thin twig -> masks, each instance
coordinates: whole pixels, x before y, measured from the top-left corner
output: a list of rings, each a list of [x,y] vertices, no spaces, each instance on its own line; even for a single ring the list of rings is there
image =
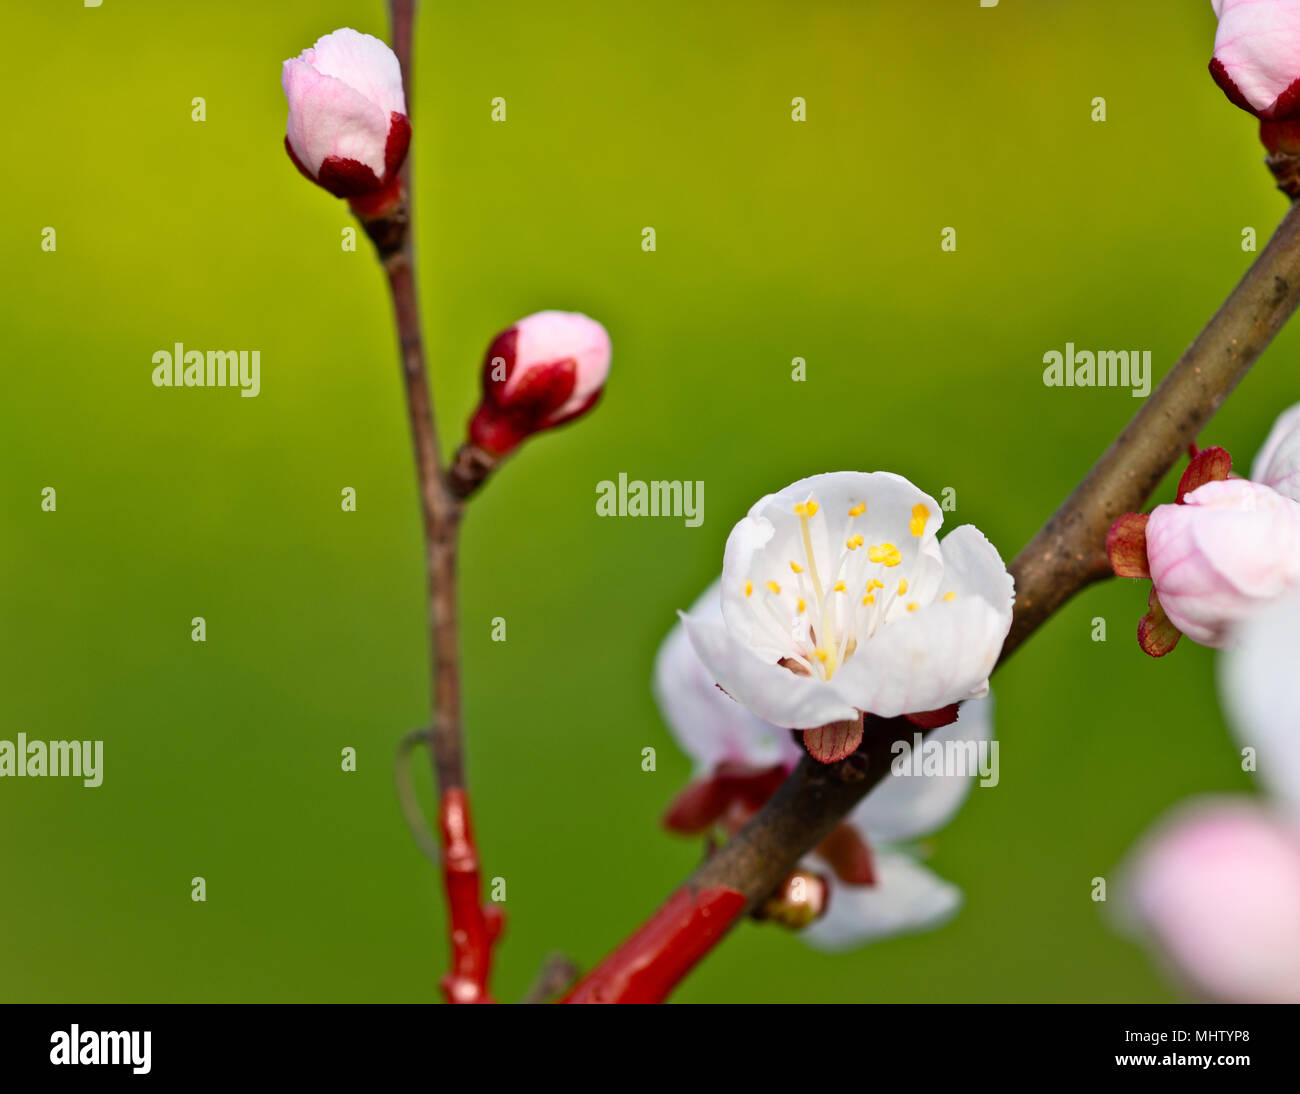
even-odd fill
[[[385,220],[365,224],[379,251],[390,286],[399,341],[407,408],[417,473],[425,539],[432,724],[424,738],[428,743],[439,799],[440,860],[448,906],[453,969],[441,982],[448,1001],[459,1003],[491,1002],[488,987],[492,947],[503,925],[499,908],[482,904],[478,856],[473,837],[462,747],[456,590],[457,543],[463,505],[452,493],[442,473],[436,424],[425,359],[415,278],[410,158],[403,168],[404,206]],[[401,67],[409,116],[412,106],[411,86],[414,0],[390,0],[394,51]],[[409,734],[399,748],[397,772],[399,793],[408,823],[420,814],[406,764],[415,742]],[[417,836],[422,850],[429,854],[428,841]]]
[[[400,342],[409,424],[415,455],[424,527],[428,605],[431,703],[434,712],[430,740],[434,769],[440,793],[465,786],[460,724],[459,660],[456,601],[456,562],[458,531],[464,505],[450,494],[442,478],[436,432],[425,362],[408,236],[402,248],[387,256],[383,263],[389,278]]]
[[[1107,574],[1104,539],[1112,521],[1125,512],[1140,509],[1180,455],[1239,382],[1300,303],[1300,207],[1295,205],[1227,300],[1095,466],[1009,566],[1016,580],[1016,602],[1012,626],[999,665],[1076,592]],[[667,994],[703,953],[699,916],[685,917],[682,907],[713,907],[714,945],[744,913],[753,911],[889,770],[894,733],[874,733],[848,760],[828,767],[806,757],[751,822],[701,865],[647,922],[579,984],[568,1001],[615,1002],[644,997],[646,982]]]
[[[546,1003],[569,987],[578,976],[578,967],[566,954],[556,952],[547,955],[535,980],[519,1002],[526,1004],[539,1004]]]
[[[430,827],[418,801],[410,768],[410,759],[415,748],[429,742],[429,730],[421,728],[410,732],[403,737],[399,743],[396,756],[394,773],[400,807],[412,836],[422,853],[436,866],[441,868],[443,861],[441,846],[430,833]]]

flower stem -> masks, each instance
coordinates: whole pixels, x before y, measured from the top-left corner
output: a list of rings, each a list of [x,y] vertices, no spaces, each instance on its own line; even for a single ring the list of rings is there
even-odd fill
[[[999,665],[1079,590],[1111,573],[1106,554],[1107,531],[1121,514],[1139,509],[1300,304],[1300,205],[1291,207],[1271,240],[1208,324],[1092,469],[1009,566],[1017,584],[1013,621]],[[751,821],[703,863],[649,921],[583,979],[565,1001],[661,1001],[700,958],[746,913],[755,911],[795,868],[800,858],[827,836],[889,770],[892,741],[916,731],[910,723],[895,733],[877,725],[854,754],[837,764],[825,765],[806,756]],[[721,891],[739,893],[734,912],[723,926],[703,940],[697,924],[681,911],[702,895]]]

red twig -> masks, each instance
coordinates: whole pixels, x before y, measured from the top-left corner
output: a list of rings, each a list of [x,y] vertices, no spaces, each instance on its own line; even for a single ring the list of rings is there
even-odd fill
[[[688,885],[681,888],[638,930],[561,1001],[567,1003],[656,1003],[662,1001],[677,983],[720,941],[745,907],[745,894],[724,885],[696,891]]]
[[[488,991],[492,946],[503,926],[503,917],[496,905],[482,905],[478,860],[471,827],[468,797],[463,789],[453,789],[443,794],[440,806],[440,821],[444,850],[443,870],[451,924],[452,969],[440,982],[449,1003],[494,1003]]]

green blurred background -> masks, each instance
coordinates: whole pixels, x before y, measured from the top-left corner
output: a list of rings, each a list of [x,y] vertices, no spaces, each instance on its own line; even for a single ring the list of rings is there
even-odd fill
[[[699,859],[699,846],[660,833],[657,815],[688,773],[648,694],[651,658],[674,618],[716,574],[728,529],[758,496],[822,469],[895,469],[932,493],[955,487],[959,522],[976,522],[1010,559],[1139,405],[1126,390],[1045,389],[1041,356],[1052,348],[1150,348],[1161,377],[1246,267],[1242,228],[1267,236],[1282,213],[1250,119],[1227,104],[1206,73],[1215,26],[1209,3],[1161,2],[725,3],[424,3],[417,29],[414,117],[420,285],[445,448],[460,440],[487,340],[517,317],[547,307],[583,310],[607,324],[616,349],[605,402],[584,422],[529,443],[471,507],[463,545],[464,680],[471,780],[486,874],[507,879],[508,936],[498,952],[497,994],[517,998],[552,948],[590,965],[632,928]],[[342,251],[347,206],[305,183],[284,155],[280,63],[339,25],[389,37],[382,3],[65,3],[9,6],[8,159],[3,188],[0,618],[1,737],[103,739],[105,783],[93,791],[70,779],[0,780],[0,997],[7,1000],[420,1000],[434,998],[447,959],[439,885],[400,821],[390,774],[395,740],[427,717],[420,532],[389,303],[367,243]],[[1002,771],[930,845],[932,867],[965,889],[966,908],[946,929],[824,957],[780,929],[743,924],[676,994],[679,1000],[1160,1000],[1174,997],[1142,951],[1115,936],[1090,890],[1161,810],[1194,791],[1248,788],[1218,714],[1211,652],[1187,644],[1153,664],[1132,638],[1147,590],[1115,582],[1076,599],[995,678]],[[1249,461],[1277,411],[1298,398],[1296,329],[1285,332],[1205,436]],[[153,388],[151,356],[174,344],[262,351],[262,394]],[[705,481],[705,524],[596,517],[595,482],[618,476]],[[490,642],[491,617],[507,618],[508,642]],[[44,486],[57,487],[58,512],[40,511]],[[807,359],[808,381],[791,383],[791,358]],[[1092,617],[1107,619],[1109,642],[1091,641]],[[358,490],[358,512],[340,510],[342,487]],[[194,875],[207,879],[207,903],[189,899]],[[506,97],[508,122],[490,121],[493,97]],[[189,639],[195,615],[207,618],[206,644]],[[339,770],[345,746],[358,749],[358,771]],[[807,122],[791,122],[792,97],[807,99]],[[658,251],[641,251],[642,227],[656,227]],[[658,772],[640,770],[645,746],[658,749]],[[957,252],[940,251],[945,226],[957,228]]]

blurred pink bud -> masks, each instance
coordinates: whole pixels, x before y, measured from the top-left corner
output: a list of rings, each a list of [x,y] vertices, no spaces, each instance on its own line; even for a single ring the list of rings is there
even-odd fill
[[[1145,527],[1148,563],[1159,605],[1178,630],[1200,644],[1220,648],[1231,644],[1233,626],[1266,602],[1300,585],[1300,505],[1266,486],[1246,480],[1211,481],[1186,494],[1182,503],[1157,506]]]
[[[384,42],[345,27],[323,37],[298,57],[283,62],[282,82],[289,109],[285,145],[292,160],[304,175],[336,196],[351,199],[358,213],[365,215],[377,214],[396,204],[401,192],[398,174],[406,155],[411,135],[398,59]]]
[[[1187,805],[1159,825],[1137,848],[1127,870],[1121,905],[1135,928],[1152,940],[1177,972],[1199,995],[1226,1002],[1300,1002],[1300,833],[1251,802],[1225,800]]]
[[[778,890],[767,899],[756,914],[756,918],[765,919],[795,930],[800,930],[825,914],[831,899],[830,885],[825,877],[813,871],[799,869],[787,877]]]
[[[528,316],[496,336],[484,356],[482,400],[469,424],[470,442],[497,457],[505,455],[531,434],[562,424],[587,412],[598,401],[610,369],[611,343],[603,325],[579,313],[545,311]]]
[[[1213,77],[1234,104],[1268,122],[1282,122],[1300,118],[1300,5],[1291,0],[1211,0],[1219,21],[1210,70]]]
[[[1300,403],[1286,411],[1279,417],[1254,462],[1251,475],[1252,480],[1267,485],[1279,493],[1300,503]]]

